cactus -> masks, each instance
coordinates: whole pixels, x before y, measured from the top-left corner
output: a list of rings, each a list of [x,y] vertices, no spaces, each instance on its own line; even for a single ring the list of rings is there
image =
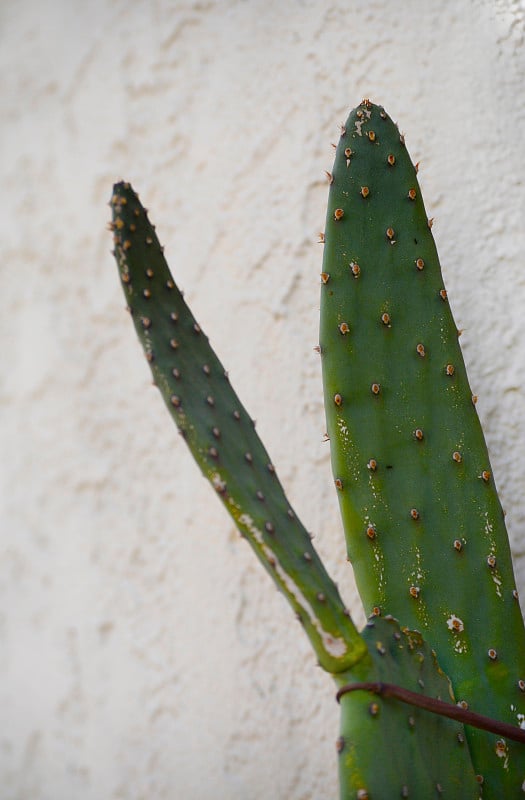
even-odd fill
[[[465,740],[465,728],[447,719],[415,708],[409,709],[401,703],[374,697],[358,689],[342,696],[341,734],[337,742],[339,758],[340,800],[415,797],[472,799],[480,797],[479,785]],[[370,683],[372,673],[376,675],[372,680],[380,685],[385,681],[392,681],[434,697],[451,702],[453,698],[449,681],[437,665],[435,655],[420,635],[401,629],[393,618],[371,619],[362,635],[369,646],[369,659],[358,664],[352,669],[350,678],[355,687],[363,679]],[[343,676],[335,676],[338,685]]]
[[[525,638],[505,525],[482,432],[468,380],[429,222],[413,165],[400,132],[382,108],[365,101],[348,117],[337,149],[329,194],[323,266],[320,339],[327,420],[333,466],[347,542],[347,550],[367,613],[393,615],[409,628],[420,630],[436,650],[460,700],[481,713],[516,724],[525,717]],[[525,777],[525,753],[522,748],[470,727],[467,732],[474,760],[484,778],[484,796],[515,796]]]
[[[382,108],[363,100],[343,127],[330,183],[322,276],[320,346],[334,478],[340,501],[347,546],[369,622],[359,633],[294,510],[290,505],[252,421],[231,386],[228,376],[188,307],[168,267],[153,226],[130,184],[115,184],[111,201],[116,262],[135,328],[164,401],[201,470],[301,622],[321,666],[335,678],[341,707],[341,733],[337,742],[341,800],[408,797],[494,798],[518,796],[525,778],[525,733],[518,724],[525,718],[525,641],[505,528],[479,423],[476,415],[416,175],[399,132]],[[465,710],[467,703],[480,717]]]
[[[167,406],[203,473],[211,483],[238,527],[291,604],[309,637],[321,665],[331,673],[347,669],[364,654],[365,647],[347,613],[335,585],[328,576],[312,544],[310,537],[287,501],[270,459],[255,431],[254,424],[231,387],[227,374],[190,311],[169,270],[156,234],[130,184],[120,183],[115,186],[112,199],[117,256],[122,283],[138,336],[142,342],[153,376]]]

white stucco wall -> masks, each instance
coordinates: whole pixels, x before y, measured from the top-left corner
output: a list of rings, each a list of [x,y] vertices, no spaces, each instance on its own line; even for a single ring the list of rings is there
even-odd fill
[[[471,377],[508,519],[521,590],[525,592],[525,473],[524,186],[525,101],[523,96],[525,7],[520,0],[427,0],[322,2],[318,0],[193,2],[101,0],[4,0],[0,6],[1,277],[0,480],[0,794],[4,800],[247,800],[325,800],[336,795],[337,709],[330,680],[319,671],[299,626],[204,482],[163,408],[127,317],[105,228],[112,183],[121,177],[132,181],[149,208],[181,285],[257,425],[296,509],[300,512],[347,601],[361,619],[344,550],[324,433],[320,365],[315,353],[321,248],[315,241],[323,227],[332,142],[349,109],[366,96],[384,105],[404,130],[411,157],[421,161],[420,178],[441,258]]]

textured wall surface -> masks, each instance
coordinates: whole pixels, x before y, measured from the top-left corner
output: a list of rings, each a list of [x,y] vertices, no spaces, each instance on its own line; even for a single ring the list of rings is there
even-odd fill
[[[421,161],[420,180],[434,230],[463,347],[508,519],[520,587],[525,594],[525,391],[524,168],[525,104],[523,96],[525,8],[521,0],[427,0],[322,2],[318,0],[127,1],[119,0],[3,0],[0,6],[1,277],[0,476],[0,783],[2,800],[213,800],[325,800],[336,795],[335,751],[338,717],[331,681],[318,670],[300,628],[207,487],[164,411],[124,309],[106,225],[112,182],[130,179],[150,209],[172,268],[258,427],[296,509],[300,512],[347,602],[362,620],[343,544],[324,433],[320,367],[316,353],[321,244],[327,189],[322,170],[330,168],[339,124],[364,95],[382,104],[399,123],[413,159]]]

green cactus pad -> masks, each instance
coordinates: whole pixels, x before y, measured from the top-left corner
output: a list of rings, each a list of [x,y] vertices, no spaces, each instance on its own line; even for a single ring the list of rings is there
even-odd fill
[[[117,183],[111,201],[116,258],[124,291],[136,330],[165,403],[205,477],[210,481],[243,536],[248,540],[266,569],[290,602],[311,640],[321,665],[330,672],[337,672],[348,667],[362,656],[366,649],[345,609],[336,587],[327,574],[312,544],[311,539],[287,501],[269,457],[254,429],[254,424],[231,387],[228,376],[185,302],[170,272],[155,232],[139,199],[128,183]]]
[[[452,679],[457,696],[478,712],[518,725],[525,717],[525,639],[505,525],[472,392],[469,386],[435,246],[417,178],[417,168],[412,164],[400,131],[381,107],[365,101],[349,115],[337,148],[329,195],[322,278],[320,339],[327,420],[333,468],[345,530],[348,554],[367,613],[394,615],[404,626],[421,631],[437,652],[441,666]],[[486,732],[468,730],[474,759],[485,780],[483,797],[516,797],[525,778],[525,748],[520,744],[498,742]]]
[[[342,800],[394,800],[398,798],[472,800],[480,797],[480,788],[471,759],[463,725],[459,723],[404,704],[395,699],[378,697],[365,691],[356,691],[342,696],[341,733],[337,746]],[[392,681],[409,690],[451,703],[454,699],[449,681],[438,666],[435,655],[419,634],[401,629],[395,620],[378,618],[370,621],[362,634],[369,648],[369,660],[361,662],[350,674],[350,681],[370,680],[372,674],[377,682]]]

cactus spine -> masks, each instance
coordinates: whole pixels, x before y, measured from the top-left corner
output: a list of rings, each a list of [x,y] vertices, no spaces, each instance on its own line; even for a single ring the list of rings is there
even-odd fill
[[[451,678],[458,698],[480,712],[518,725],[525,717],[525,639],[503,515],[496,492],[488,455],[467,377],[433,239],[416,174],[400,132],[382,108],[365,100],[348,118],[337,149],[330,187],[323,262],[320,339],[327,419],[333,466],[347,542],[347,549],[367,613],[394,615],[404,626],[421,631],[438,653],[440,663]],[[484,797],[516,797],[525,777],[525,753],[522,746],[471,728],[467,731],[474,760],[484,781]]]
[[[525,643],[506,533],[483,438],[475,411],[416,175],[398,131],[382,108],[363,100],[343,129],[331,178],[322,278],[321,345],[326,406],[335,481],[340,500],[348,551],[366,610],[372,615],[364,631],[359,634],[299,519],[291,508],[252,422],[231,386],[226,373],[176,286],[149,218],[129,183],[116,183],[111,201],[116,262],[135,328],[164,401],[201,470],[302,623],[321,666],[332,674],[339,688],[342,716],[338,743],[341,800],[443,796],[455,800],[513,797],[525,786],[524,747],[513,740],[525,715]],[[511,726],[496,734],[438,715],[435,700],[445,701],[453,717],[458,700]],[[400,703],[403,693],[424,700],[437,714]],[[398,694],[383,690],[392,683]]]

